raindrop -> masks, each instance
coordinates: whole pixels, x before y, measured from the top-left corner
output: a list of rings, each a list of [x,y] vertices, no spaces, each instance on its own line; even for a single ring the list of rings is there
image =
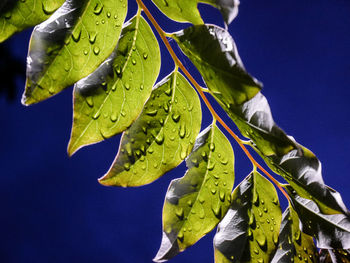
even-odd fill
[[[80,29],[73,31],[72,36],[73,41],[78,42],[80,40],[81,34],[81,29]]]
[[[178,122],[180,119],[180,115],[177,113],[173,113],[172,116],[172,118],[174,122]]]
[[[184,235],[182,231],[180,231],[177,236],[177,239],[181,242],[183,242],[184,238]]]
[[[160,132],[155,138],[156,143],[159,145],[163,144],[164,140],[164,136],[163,132]]]
[[[211,207],[212,211],[217,218],[220,219],[221,217],[221,206],[219,205],[220,206],[213,207],[213,206]]]
[[[183,138],[185,137],[186,133],[186,129],[185,124],[181,124],[180,126],[179,133],[180,138],[184,139]]]
[[[220,200],[223,202],[225,201],[225,192],[220,190],[219,195]]]
[[[217,190],[215,189],[211,189],[211,192],[214,196],[216,194]]]
[[[96,56],[97,55],[100,53],[100,48],[96,46],[93,48],[93,51]]]
[[[178,207],[180,208],[176,208],[175,211],[176,216],[181,220],[183,219],[184,215],[184,211],[182,207]]]
[[[215,149],[215,144],[213,143],[209,143],[208,148],[209,146],[210,151],[214,151]]]
[[[86,103],[87,103],[89,107],[93,107],[94,105],[93,100],[91,96],[87,96],[89,97],[86,97]]]
[[[50,94],[54,94],[55,91],[53,87],[50,87],[49,90],[48,90]]]
[[[136,60],[134,59],[132,59],[132,64],[135,65],[136,65]]]
[[[51,14],[56,10],[55,5],[49,6],[51,5],[47,3],[50,1],[42,1],[42,7],[43,11],[46,15],[50,15]],[[22,0],[22,2],[26,2],[23,0]]]
[[[142,83],[140,86],[140,90],[143,90],[144,89],[144,85]]]
[[[125,163],[124,165],[124,169],[127,171],[131,170],[130,169],[130,163]]]
[[[129,83],[125,83],[124,86],[124,87],[126,90],[130,90],[130,86]]]
[[[111,17],[111,13],[109,12],[107,12],[107,18],[110,18]]]
[[[103,4],[101,4],[97,3],[95,6],[93,11],[95,15],[100,15],[103,9]]]
[[[276,232],[274,233],[273,234],[273,242],[277,247],[278,241],[278,233]]]
[[[156,116],[158,111],[155,109],[153,110],[147,111],[146,114],[150,116]]]
[[[259,234],[256,238],[256,240],[259,246],[263,249],[265,247],[266,243],[266,239],[265,235],[261,234]]]
[[[146,60],[148,58],[148,54],[147,53],[143,53],[143,58]]]
[[[215,162],[209,161],[207,168],[210,172],[211,171],[215,168]]]
[[[89,42],[92,44],[94,44],[96,40],[97,34],[96,32],[92,32],[94,33],[90,33],[89,36]]]

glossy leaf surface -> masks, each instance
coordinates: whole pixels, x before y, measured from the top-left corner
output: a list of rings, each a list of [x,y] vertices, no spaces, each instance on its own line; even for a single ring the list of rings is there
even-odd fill
[[[99,180],[101,184],[114,186],[138,186],[150,183],[178,165],[190,154],[201,126],[201,109],[199,99],[196,93],[184,77],[177,70],[163,80],[155,87],[140,116],[132,125],[132,126],[123,133],[118,154],[107,174]]]
[[[67,0],[50,18],[41,24],[35,27],[31,39],[27,61],[27,78],[26,89],[22,99],[22,103],[27,105],[39,102],[56,94],[65,88],[73,84],[77,81],[93,72],[111,53],[117,44],[126,14],[127,8],[127,1],[99,0]]]
[[[337,214],[326,214],[322,212],[314,201],[299,196],[295,190],[290,186],[286,186],[288,192],[292,199],[292,203],[302,223],[302,231],[316,238],[317,242],[317,247],[329,249],[335,248],[336,249],[350,249],[350,215],[341,213]]]
[[[216,263],[232,262],[270,262],[277,246],[281,220],[281,210],[279,204],[277,192],[272,184],[258,173],[254,172],[249,175],[233,192],[232,203],[225,217],[220,223],[216,234],[214,238],[215,260]]]
[[[172,35],[177,42],[184,53],[198,69],[212,94],[226,105],[239,105],[247,101],[259,92],[261,85],[258,81],[249,75],[245,70],[236,48],[234,41],[228,31],[214,25],[201,25],[188,28]]]
[[[59,8],[64,2],[64,0],[25,0],[27,1],[19,0],[2,0],[0,4],[0,43],[12,36],[12,35],[25,29],[36,25],[49,18],[51,14]]]
[[[71,140],[67,151],[71,154],[81,147],[88,144],[95,143],[110,137],[127,129],[132,123],[139,116],[146,101],[150,95],[160,69],[160,52],[158,43],[151,29],[145,20],[141,17],[140,13],[125,25],[116,49],[108,59],[95,71],[87,77],[81,80],[75,85],[74,94],[74,116]]]
[[[312,237],[305,234],[300,230],[299,225],[299,219],[297,213],[289,206],[283,214],[283,216],[279,238],[278,248],[271,262],[272,263],[280,263],[301,262],[305,262],[314,263],[318,262],[318,254]]]
[[[234,157],[232,148],[230,143],[220,130],[215,125],[209,127],[200,134],[196,140],[193,151],[186,161],[188,169],[184,177],[172,181],[168,189],[165,200],[163,211],[163,236],[161,246],[155,259],[156,262],[162,262],[171,258],[195,243],[203,236],[212,230],[224,216],[230,204],[231,198],[231,193],[234,182]]]

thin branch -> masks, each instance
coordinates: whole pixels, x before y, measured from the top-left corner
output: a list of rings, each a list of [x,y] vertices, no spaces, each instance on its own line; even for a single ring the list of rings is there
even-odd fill
[[[157,31],[162,40],[175,63],[184,73],[196,89],[202,99],[213,116],[213,118],[217,120],[223,127],[235,140],[239,145],[244,152],[252,163],[255,166],[261,170],[269,179],[275,183],[275,184],[289,201],[289,196],[281,186],[279,182],[270,174],[256,161],[242,142],[242,141],[228,126],[221,118],[216,112],[208,100],[201,87],[184,66],[173,50],[166,36],[166,34],[156,21],[150,12],[141,0],[136,0],[138,4],[143,10],[148,18],[151,22]]]

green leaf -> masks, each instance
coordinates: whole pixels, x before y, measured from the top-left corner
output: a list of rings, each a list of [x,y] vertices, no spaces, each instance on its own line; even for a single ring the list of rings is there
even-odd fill
[[[206,3],[211,5],[219,9],[223,16],[224,20],[226,24],[230,24],[236,16],[238,12],[239,0],[185,0],[151,0],[159,9],[162,12],[169,18],[178,22],[187,22],[191,23],[195,25],[203,24],[203,21],[197,7],[199,3]]]
[[[26,89],[22,99],[22,103],[27,105],[36,103],[54,95],[77,81],[93,72],[111,53],[115,47],[119,38],[123,22],[125,18],[127,9],[127,4],[126,0],[117,1],[111,0],[67,0],[50,18],[41,24],[35,27],[31,39],[27,61],[27,78]]]
[[[327,250],[329,249],[321,249],[320,252],[320,263],[338,263],[336,262],[343,263],[350,263],[350,251],[349,249],[345,250],[335,249]]]
[[[281,218],[282,216],[277,193],[273,185],[266,179],[256,172],[252,172],[234,191],[233,194],[232,203],[226,215],[218,226],[217,232],[214,238],[215,262],[219,263],[230,262],[270,262],[271,259],[276,249],[278,241],[278,235],[280,230]]]
[[[185,78],[176,70],[155,87],[141,114],[128,130],[123,133],[117,157],[106,175],[100,179],[100,183],[104,185],[117,186],[138,186],[150,183],[178,165],[188,156],[192,149],[195,139],[199,132],[201,125],[201,108],[198,96]]]
[[[318,262],[318,253],[316,248],[312,237],[305,234],[300,230],[299,225],[299,219],[297,214],[292,207],[288,207],[283,214],[283,216],[279,238],[278,248],[271,262],[272,263],[279,263],[302,262]]]
[[[350,249],[350,214],[338,213],[340,214],[326,214],[322,212],[314,201],[301,197],[291,186],[287,185],[286,188],[291,198],[291,201],[296,212],[297,212],[302,223],[302,231],[307,234],[316,238],[317,242],[317,247],[328,249]]]
[[[149,97],[160,70],[160,52],[157,40],[147,22],[141,17],[139,12],[136,16],[129,21],[123,29],[118,45],[110,57],[95,71],[87,77],[79,81],[74,88],[74,118],[71,139],[68,148],[69,155],[84,145],[95,143],[110,137],[127,129],[135,120],[139,116],[146,101]]]
[[[234,182],[234,155],[230,143],[218,128],[214,125],[207,128],[197,138],[193,151],[186,161],[188,169],[184,177],[172,181],[168,189],[165,200],[163,211],[163,236],[161,246],[154,261],[158,262],[162,262],[171,258],[195,243],[202,237],[213,229],[224,216],[230,204],[231,198],[231,193]]]
[[[259,92],[261,85],[257,80],[249,75],[245,70],[236,48],[234,41],[228,31],[214,25],[200,25],[187,28],[172,35],[184,53],[198,69],[207,85],[208,88],[215,98],[229,107],[232,105],[239,105],[247,101],[253,97]]]
[[[49,18],[51,14],[59,8],[64,2],[64,0],[25,0],[27,1],[19,0],[1,0],[0,7],[0,43],[6,40],[14,34],[21,31],[25,29],[36,25]]]

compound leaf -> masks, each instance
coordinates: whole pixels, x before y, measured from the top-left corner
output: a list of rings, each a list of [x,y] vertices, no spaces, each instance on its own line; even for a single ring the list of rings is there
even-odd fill
[[[27,1],[19,0],[2,0],[0,4],[0,43],[6,40],[14,34],[21,31],[25,29],[36,25],[49,18],[51,14],[59,8],[64,2],[64,0],[25,0]]]
[[[218,226],[217,232],[214,238],[215,260],[216,263],[236,262],[270,262],[271,259],[277,247],[281,221],[282,216],[277,193],[273,185],[266,179],[256,172],[252,172],[234,191],[233,194],[232,203],[226,215]]]
[[[198,69],[212,94],[226,105],[239,105],[247,101],[253,97],[259,92],[261,85],[257,80],[249,75],[245,70],[236,48],[234,41],[227,30],[214,25],[198,25],[180,31],[172,35],[184,53]]]
[[[22,103],[27,105],[39,102],[58,93],[65,88],[91,73],[111,54],[117,43],[126,14],[127,8],[127,0],[118,1],[108,0],[67,0],[51,17],[40,25],[36,26],[32,34],[27,61],[27,80],[25,92],[22,99]]]
[[[299,219],[297,214],[292,207],[288,207],[283,214],[283,216],[279,238],[278,248],[271,262],[272,263],[277,263],[304,262],[318,262],[318,253],[316,248],[312,237],[304,233],[300,230],[299,223]]]
[[[146,101],[150,95],[160,69],[160,52],[158,43],[151,29],[145,20],[141,17],[139,12],[136,16],[129,21],[124,27],[119,41],[117,47],[112,54],[98,69],[88,76],[77,83],[74,89],[74,118],[71,139],[68,148],[69,155],[84,145],[95,143],[110,137],[127,129],[132,123],[139,116]]]
[[[155,86],[140,116],[123,134],[117,156],[107,174],[99,180],[102,185],[119,186],[138,186],[150,183],[158,178],[181,163],[190,153],[194,144],[195,139],[199,132],[201,125],[201,111],[200,102],[198,96],[185,78],[176,70]]]
[[[229,141],[214,124],[203,131],[201,133],[196,140],[193,151],[186,161],[188,169],[184,177],[172,181],[168,189],[165,200],[163,211],[163,236],[160,249],[154,261],[158,262],[162,262],[171,258],[195,243],[203,236],[207,233],[211,231],[224,216],[230,204],[231,198],[231,193],[234,182],[234,157],[232,148]]]
[[[327,214],[323,213],[314,201],[301,197],[291,186],[287,185],[286,188],[291,198],[292,203],[295,210],[297,212],[302,223],[302,231],[307,234],[316,238],[317,242],[317,247],[325,249],[350,249],[350,213]]]

